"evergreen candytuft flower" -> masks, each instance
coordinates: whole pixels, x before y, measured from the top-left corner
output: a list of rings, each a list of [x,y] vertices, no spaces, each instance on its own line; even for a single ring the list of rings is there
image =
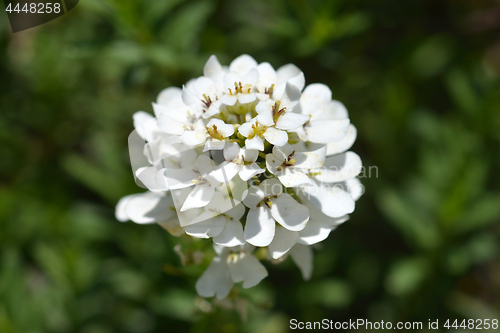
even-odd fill
[[[312,246],[326,239],[332,230],[347,220],[364,188],[356,177],[361,172],[362,164],[358,155],[348,150],[356,140],[356,128],[350,123],[347,110],[341,102],[332,99],[332,91],[324,84],[311,84],[306,87],[303,73],[293,64],[286,65],[276,70],[268,63],[259,64],[249,55],[241,55],[224,68],[214,55],[206,63],[203,76],[190,81],[182,88],[168,88],[161,92],[153,106],[155,117],[140,110],[134,115],[135,141],[130,139],[131,163],[140,185],[148,189],[146,193],[129,195],[121,199],[115,209],[118,221],[130,220],[140,224],[157,223],[174,236],[186,235],[212,240],[216,254],[212,262],[196,283],[196,291],[203,297],[225,298],[235,283],[242,282],[245,289],[254,286],[269,274],[260,260],[280,261],[290,255],[306,280],[312,276]],[[266,248],[268,256],[253,254],[255,247]]]

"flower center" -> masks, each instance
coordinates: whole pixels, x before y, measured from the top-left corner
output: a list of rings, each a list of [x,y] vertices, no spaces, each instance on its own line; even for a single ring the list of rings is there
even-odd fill
[[[234,92],[229,87],[228,90],[230,95],[234,95],[246,93],[251,93],[252,85],[248,84],[248,83],[244,85],[243,86],[241,82],[234,82],[234,87],[235,85]]]
[[[271,208],[271,207],[273,203],[274,202],[272,202],[270,197],[265,197],[263,201],[266,205],[267,207]]]
[[[209,135],[213,138],[219,140],[223,140],[224,138],[223,134],[219,133],[217,129],[217,127],[215,124],[210,127],[207,126],[206,129]]]
[[[271,197],[265,196],[263,200],[257,204],[257,207],[259,207],[263,205],[263,204],[267,206],[270,209],[273,204],[272,200],[271,202]]]
[[[264,91],[264,93],[269,95],[269,98],[272,98],[273,95],[274,87],[276,85],[272,84],[269,88],[265,88]]]
[[[279,117],[286,111],[286,107],[280,108],[281,102],[282,101],[276,101],[272,108],[272,110],[273,120],[275,124],[278,120]]]
[[[235,160],[230,161],[238,165],[242,165],[241,166],[245,165],[245,163],[244,156],[242,155],[238,155]]]
[[[290,167],[295,165],[296,161],[294,158],[292,158],[295,152],[294,150],[285,160],[279,168],[278,166],[278,171],[282,171],[284,169],[282,168]]]
[[[209,183],[209,181],[204,178],[201,175],[197,178],[192,180],[191,182],[196,185],[210,184]]]
[[[262,136],[267,129],[267,126],[265,125],[260,125],[258,121],[256,121],[255,124],[252,124],[252,128],[253,132],[248,135],[248,139],[251,139],[256,136],[262,137]]]
[[[185,124],[184,126],[183,124],[183,129],[187,131],[192,131],[194,130],[194,126],[193,125],[189,125]]]
[[[211,97],[206,95],[207,94],[203,94],[202,104],[203,103],[205,107],[206,108],[202,111],[204,112],[209,109],[209,108],[213,102],[212,103]]]

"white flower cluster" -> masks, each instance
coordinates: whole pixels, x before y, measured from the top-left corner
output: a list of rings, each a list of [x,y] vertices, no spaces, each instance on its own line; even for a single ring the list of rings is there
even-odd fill
[[[286,65],[276,70],[268,63],[258,63],[249,55],[241,55],[224,68],[214,55],[206,63],[203,76],[190,81],[182,88],[168,88],[161,92],[153,106],[155,117],[141,110],[134,115],[135,134],[142,139],[141,157],[144,161],[140,166],[131,153],[138,148],[130,147],[134,173],[148,191],[123,197],[116,207],[116,218],[121,221],[131,220],[140,224],[157,223],[176,236],[184,234],[199,238],[212,238],[216,254],[211,264],[195,285],[200,296],[226,298],[235,282],[243,282],[244,289],[254,286],[267,276],[267,270],[253,253],[254,247],[266,247],[268,255],[264,259],[279,262],[289,254],[301,271],[304,279],[309,279],[312,273],[312,245],[322,241],[354,211],[355,201],[361,196],[363,188],[356,176],[361,172],[362,164],[358,155],[348,150],[356,140],[356,128],[350,123],[347,110],[342,103],[332,99],[331,89],[322,84],[311,84],[306,87],[303,73],[293,64]]]

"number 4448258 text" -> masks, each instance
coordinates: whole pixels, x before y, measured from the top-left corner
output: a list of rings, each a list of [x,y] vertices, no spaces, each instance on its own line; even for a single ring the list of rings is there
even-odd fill
[[[22,9],[18,2],[13,9],[10,2],[5,10],[10,13],[15,12],[20,13],[20,12],[36,14],[40,14],[61,13],[61,3],[25,3]]]

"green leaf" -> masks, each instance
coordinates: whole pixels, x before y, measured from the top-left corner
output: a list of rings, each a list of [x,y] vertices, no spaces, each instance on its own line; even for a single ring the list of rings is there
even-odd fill
[[[487,227],[497,222],[500,218],[500,194],[490,192],[485,194],[476,200],[469,207],[460,218],[453,226],[453,231],[458,234],[463,234],[471,232],[478,229]]]
[[[338,279],[325,279],[320,281],[311,282],[302,286],[299,290],[297,295],[299,302],[306,304],[317,305],[321,305],[330,308],[344,308],[350,305],[354,297],[354,292],[350,284],[346,281]]]
[[[438,246],[440,239],[436,225],[431,216],[416,207],[403,196],[397,193],[393,190],[384,190],[378,197],[378,201],[381,209],[385,212],[389,219],[393,224],[406,238],[411,243],[422,249],[432,249]]]
[[[430,270],[430,266],[426,258],[407,258],[394,263],[390,269],[385,283],[387,291],[392,294],[399,296],[401,296],[416,292],[424,280],[429,276]]]

